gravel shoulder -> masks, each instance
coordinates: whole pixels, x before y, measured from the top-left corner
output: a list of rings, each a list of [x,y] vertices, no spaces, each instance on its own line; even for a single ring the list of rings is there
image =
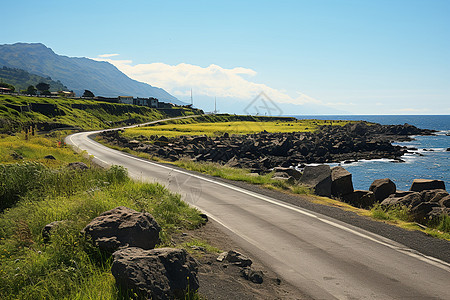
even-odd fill
[[[218,253],[212,253],[199,250],[189,250],[196,260],[199,266],[198,276],[200,285],[199,292],[202,298],[220,300],[237,299],[241,300],[264,299],[286,299],[290,300],[299,299],[311,299],[300,291],[281,279],[273,272],[249,253],[238,246],[226,233],[222,231],[220,225],[211,220],[207,224],[196,230],[186,231],[173,237],[173,240],[177,245],[194,239],[198,240],[205,241],[210,245],[224,251],[233,250],[239,252],[252,259],[252,269],[263,272],[263,283],[257,284],[245,279],[240,275],[241,268],[235,265],[229,263],[217,261]]]

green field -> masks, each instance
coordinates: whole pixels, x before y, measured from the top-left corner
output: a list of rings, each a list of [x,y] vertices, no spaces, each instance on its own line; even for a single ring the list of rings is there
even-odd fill
[[[255,121],[221,121],[213,123],[207,122],[195,122],[195,120],[191,120],[191,123],[179,124],[181,123],[159,125],[144,127],[138,127],[125,130],[124,135],[133,138],[140,136],[149,137],[153,135],[172,137],[184,135],[196,135],[219,136],[225,133],[232,134],[250,134],[265,131],[273,133],[278,132],[309,132],[317,130],[320,125],[346,125],[349,121],[304,120],[288,121],[265,121],[261,122]]]

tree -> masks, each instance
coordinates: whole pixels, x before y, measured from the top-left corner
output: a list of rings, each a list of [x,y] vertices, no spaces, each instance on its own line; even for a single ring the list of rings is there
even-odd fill
[[[11,85],[6,83],[0,82],[0,87],[7,88],[11,90],[11,92],[14,92],[15,91],[15,87]]]
[[[36,85],[36,89],[40,91],[42,94],[44,91],[48,91],[50,88],[50,84],[44,83],[45,82],[41,82]]]
[[[36,93],[36,88],[32,85],[28,86],[28,87],[26,91],[27,94],[31,95],[35,95]]]
[[[89,90],[85,90],[82,96],[84,98],[93,98],[96,96]]]

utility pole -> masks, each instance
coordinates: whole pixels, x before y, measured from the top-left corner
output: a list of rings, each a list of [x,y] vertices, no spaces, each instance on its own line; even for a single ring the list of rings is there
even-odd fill
[[[191,89],[191,106],[193,106],[193,100],[192,91],[192,87]]]

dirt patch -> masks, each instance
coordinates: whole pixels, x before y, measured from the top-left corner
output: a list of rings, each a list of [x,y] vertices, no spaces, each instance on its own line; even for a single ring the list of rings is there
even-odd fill
[[[199,273],[198,273],[200,285],[199,292],[202,297],[208,299],[285,299],[310,299],[297,289],[281,279],[273,272],[250,254],[239,247],[233,240],[220,230],[220,225],[215,224],[213,221],[209,221],[206,225],[196,230],[186,231],[173,237],[173,241],[178,245],[194,240],[205,241],[210,245],[223,251],[233,250],[241,253],[250,258],[253,262],[251,268],[256,271],[262,271],[263,275],[263,282],[259,285],[243,278],[241,274],[242,268],[224,261],[224,262],[216,261],[219,253],[209,252],[202,249],[193,249],[187,246],[187,249],[197,261],[199,265]]]

